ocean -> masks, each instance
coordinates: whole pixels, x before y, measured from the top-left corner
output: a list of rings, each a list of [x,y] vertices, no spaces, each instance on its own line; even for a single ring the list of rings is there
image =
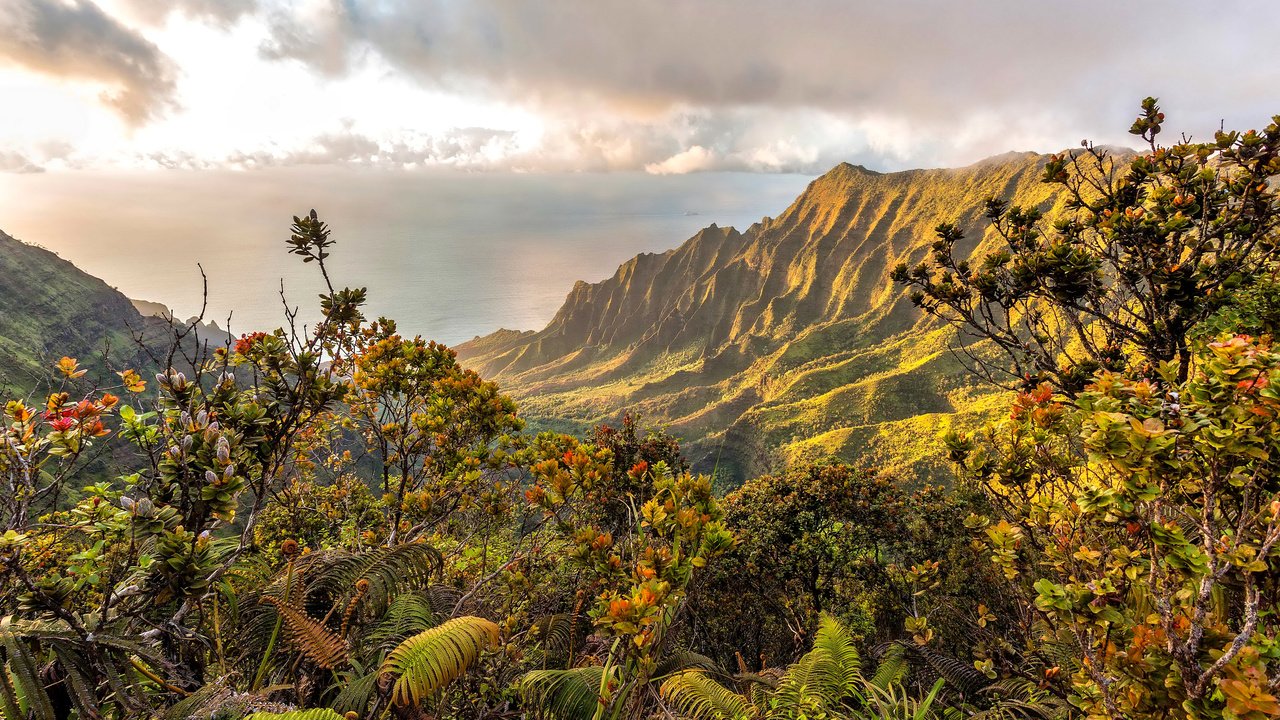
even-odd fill
[[[329,262],[335,285],[369,288],[368,315],[395,318],[401,331],[453,344],[499,329],[540,329],[551,319],[576,280],[600,281],[637,253],[670,250],[710,223],[740,228],[784,210],[812,178],[799,175],[720,173],[660,176],[631,173],[554,175],[353,169],[316,166],[234,171],[153,170],[122,173],[68,171],[26,175],[0,174],[0,230],[52,250],[131,297],[166,304],[182,319],[198,314],[204,301],[201,267],[208,284],[205,318],[238,333],[280,326],[285,302],[302,309],[301,318],[314,320],[317,295],[323,287],[314,268],[286,252],[290,216],[315,208],[331,227],[336,244]]]

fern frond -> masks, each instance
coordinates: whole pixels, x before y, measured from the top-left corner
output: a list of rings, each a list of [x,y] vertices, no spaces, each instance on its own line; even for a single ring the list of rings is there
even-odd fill
[[[344,665],[348,662],[348,649],[343,639],[325,627],[321,622],[310,617],[296,608],[281,603],[270,597],[263,597],[264,601],[275,606],[284,622],[290,642],[306,657],[322,668],[331,669]]]
[[[576,630],[584,625],[584,623],[575,623],[573,614],[568,613],[558,613],[541,618],[531,626],[539,639],[544,662],[547,658],[567,658],[574,645]]]
[[[93,717],[101,708],[92,688],[97,684],[97,674],[90,663],[89,655],[81,644],[57,641],[47,643],[62,670],[65,677],[65,686],[72,701],[83,716]],[[105,661],[111,662],[112,658],[106,656]]]
[[[660,696],[674,707],[678,714],[691,720],[746,720],[757,715],[758,711],[747,698],[727,688],[713,680],[700,670],[688,670],[672,675],[659,688]]]
[[[5,675],[5,706],[11,705],[26,707],[28,711],[10,715],[10,709],[6,707],[5,716],[26,717],[28,712],[38,720],[54,720],[54,707],[38,674],[36,660],[25,643],[10,633],[0,634],[0,646],[4,647],[5,658],[8,673],[0,673]]]
[[[431,584],[424,591],[437,617],[450,617],[462,596],[462,591],[449,585],[439,584]]]
[[[944,679],[954,689],[965,694],[973,694],[989,684],[988,678],[971,664],[924,646],[905,645],[900,646],[909,648],[910,652],[923,660],[926,665],[940,678]]]
[[[973,720],[996,720],[1015,719],[1038,720],[1065,720],[1074,716],[1075,710],[1068,702],[1041,689],[1033,682],[1019,678],[1007,678],[991,684],[981,690],[981,695],[988,699],[991,706],[968,716]]]
[[[362,654],[367,658],[379,658],[381,654],[389,651],[406,638],[436,625],[436,616],[428,597],[419,593],[411,592],[398,595],[390,604],[384,616],[374,624],[360,637],[359,644],[364,650]]]
[[[774,694],[781,675],[780,671],[774,670],[765,670],[758,673],[750,673],[737,676],[737,682],[746,688],[746,695],[750,700],[751,704],[757,708],[766,708]]]
[[[812,651],[787,668],[779,679],[773,695],[775,704],[785,707],[793,707],[798,708],[807,703],[807,698],[817,693],[825,706],[830,701],[837,701],[843,693],[832,692],[830,688],[824,688],[822,681],[824,673],[814,671],[818,660]]]
[[[352,674],[345,678],[341,678],[343,687],[331,704],[334,710],[340,712],[353,712],[363,715],[375,693],[377,688],[378,672],[374,671],[362,675]]]
[[[818,654],[822,659],[817,668],[831,677],[844,691],[853,688],[862,681],[861,662],[853,636],[844,625],[833,617],[824,613],[815,636],[812,653]]]
[[[888,647],[881,658],[874,675],[869,681],[872,685],[881,688],[887,688],[892,684],[900,682],[905,675],[908,665],[906,658],[906,650],[901,644],[895,643]]]
[[[297,710],[276,713],[272,712],[256,712],[247,716],[244,720],[345,720],[344,716],[328,708]]]
[[[420,543],[410,543],[389,548],[381,547],[358,553],[328,551],[304,555],[297,561],[297,571],[304,580],[308,605],[327,605],[322,612],[327,612],[332,606],[345,606],[354,594],[357,583],[363,579],[369,583],[368,589],[360,605],[361,612],[367,617],[376,617],[385,613],[392,600],[401,593],[425,589],[429,586],[431,577],[442,563],[441,555],[434,547]]]
[[[654,670],[653,677],[659,679],[687,670],[699,670],[707,672],[723,674],[723,670],[711,659],[698,653],[690,651],[676,651],[666,655]]]
[[[426,697],[441,689],[458,677],[486,650],[496,647],[499,642],[499,628],[494,622],[481,618],[468,616],[453,619],[437,627],[426,630],[404,641],[387,656],[380,669],[381,674],[395,679],[391,691],[393,701],[398,705],[417,705]]]
[[[838,620],[824,613],[815,637],[813,649],[786,670],[780,679],[775,693],[778,702],[788,707],[800,707],[817,703],[827,709],[836,708],[844,699],[858,695],[866,681],[861,674],[861,661],[850,633]]]
[[[1084,655],[1080,650],[1078,642],[1070,633],[1064,631],[1060,633],[1051,628],[1043,619],[1036,619],[1033,625],[1033,631],[1038,641],[1036,645],[1036,655],[1041,655],[1049,667],[1055,666],[1060,667],[1063,675],[1071,675],[1081,670],[1081,659]]]
[[[537,717],[558,720],[591,720],[604,703],[599,693],[603,678],[604,668],[597,666],[591,666],[561,670],[534,670],[522,676],[517,685],[523,704],[534,712]]]
[[[7,672],[0,672],[4,677],[3,688],[7,717],[25,717],[29,714],[37,720],[54,720],[55,714],[50,700],[38,675],[38,662],[25,640],[16,629],[11,615],[0,619],[0,646],[3,650]],[[22,706],[27,712],[12,712]]]

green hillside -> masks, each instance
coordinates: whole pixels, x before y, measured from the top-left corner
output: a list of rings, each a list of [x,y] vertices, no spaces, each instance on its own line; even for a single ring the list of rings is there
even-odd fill
[[[133,337],[139,331],[153,337],[159,333],[161,322],[144,318],[124,295],[50,251],[22,242],[0,231],[0,377],[9,393],[26,394],[50,378],[53,364],[64,355],[76,356],[93,373],[105,373],[109,367],[150,366]]]
[[[869,457],[882,464],[913,470],[942,465],[935,451],[937,434],[951,425],[976,425],[1000,405],[989,388],[978,383],[949,351],[955,332],[921,317],[887,275],[897,262],[916,263],[928,252],[937,223],[954,220],[976,231],[982,201],[994,195],[1049,210],[1061,199],[1039,179],[1045,156],[1012,152],[960,169],[916,170],[884,174],[843,163],[816,180],[778,218],[766,218],[743,232],[711,225],[671,252],[636,256],[603,283],[577,283],[551,323],[540,332],[500,331],[458,347],[461,357],[484,376],[497,379],[520,400],[525,414],[552,427],[586,426],[634,409],[685,439],[698,470],[715,470],[730,484],[784,461],[828,456]]]

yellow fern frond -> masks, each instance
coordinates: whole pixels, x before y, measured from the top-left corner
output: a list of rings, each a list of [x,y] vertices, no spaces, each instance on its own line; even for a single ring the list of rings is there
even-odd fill
[[[745,720],[758,714],[756,709],[747,698],[717,683],[700,670],[686,670],[671,676],[660,687],[660,694],[676,711],[679,716],[699,720]]]
[[[349,720],[354,713],[344,716],[330,709],[323,708],[319,709],[296,710],[277,713],[267,712],[256,712],[247,716],[244,720]]]
[[[419,704],[423,699],[441,689],[458,677],[486,650],[496,647],[499,642],[499,628],[494,622],[481,618],[468,616],[453,619],[437,627],[429,629],[405,640],[388,655],[380,669],[380,674],[395,681],[391,691],[393,701],[400,706]]]

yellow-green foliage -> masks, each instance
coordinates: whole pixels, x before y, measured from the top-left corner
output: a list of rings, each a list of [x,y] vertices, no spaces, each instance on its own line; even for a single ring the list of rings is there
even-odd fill
[[[426,630],[404,641],[387,656],[379,670],[382,675],[394,680],[391,693],[394,702],[399,705],[416,705],[460,676],[485,651],[496,647],[499,642],[499,627],[488,619],[467,616],[453,619],[437,627]]]
[[[319,709],[299,710],[276,713],[270,712],[256,712],[247,716],[244,720],[345,720],[344,716],[326,708]]]

